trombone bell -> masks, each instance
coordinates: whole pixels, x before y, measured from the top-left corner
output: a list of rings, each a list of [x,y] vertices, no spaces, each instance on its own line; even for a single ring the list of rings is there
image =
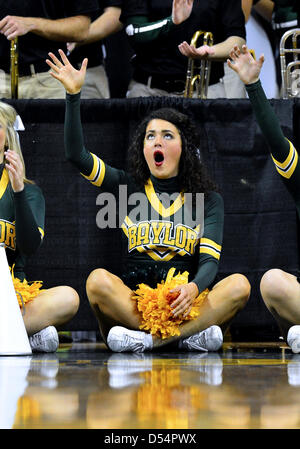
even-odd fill
[[[300,28],[296,28],[285,32],[281,38],[280,43],[280,63],[281,67],[282,89],[282,97],[285,99],[291,98],[300,97],[300,63],[299,58],[300,50],[297,44],[297,40],[300,35]],[[292,61],[287,64],[286,58],[288,54],[292,56]],[[287,42],[291,40],[292,46],[291,48],[287,48]]]

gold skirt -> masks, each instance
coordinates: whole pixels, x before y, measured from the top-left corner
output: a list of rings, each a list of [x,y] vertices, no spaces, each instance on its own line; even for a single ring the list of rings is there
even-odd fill
[[[179,325],[186,321],[193,320],[197,318],[200,314],[200,306],[206,298],[209,292],[209,288],[202,291],[195,299],[188,315],[184,317],[182,316],[174,317],[172,314],[172,309],[170,305],[177,297],[179,293],[169,293],[176,286],[188,283],[188,272],[180,273],[173,277],[176,268],[171,268],[168,273],[166,279],[157,284],[157,288],[152,288],[146,284],[139,284],[133,296],[134,301],[136,301],[137,308],[141,315],[142,319],[141,330],[148,331],[153,335],[163,339],[173,336],[180,336]]]

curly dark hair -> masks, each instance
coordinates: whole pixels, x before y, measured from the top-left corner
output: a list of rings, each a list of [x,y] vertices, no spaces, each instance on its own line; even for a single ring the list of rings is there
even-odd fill
[[[200,137],[197,131],[195,124],[189,116],[171,108],[163,108],[153,111],[143,119],[137,128],[130,143],[128,160],[129,164],[129,170],[136,181],[139,185],[145,185],[150,176],[150,172],[143,153],[144,140],[147,126],[150,121],[154,119],[159,119],[167,121],[173,124],[178,130],[180,134],[182,142],[182,151],[180,160],[178,178],[181,191],[188,193],[206,193],[210,191],[216,191],[217,187],[208,174],[203,164],[200,159],[199,151],[200,141]]]

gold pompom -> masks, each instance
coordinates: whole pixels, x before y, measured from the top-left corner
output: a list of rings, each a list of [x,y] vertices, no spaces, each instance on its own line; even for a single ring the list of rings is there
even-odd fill
[[[180,335],[179,325],[188,320],[193,320],[199,316],[200,312],[200,304],[204,301],[210,291],[205,288],[195,299],[188,315],[184,317],[174,317],[172,313],[172,309],[170,305],[180,293],[176,292],[169,292],[176,287],[188,283],[188,272],[179,273],[174,276],[175,268],[171,268],[168,273],[165,281],[163,280],[158,284],[156,288],[152,288],[146,284],[139,284],[133,297],[136,302],[138,311],[142,314],[142,323],[140,327],[141,330],[148,331],[153,335],[163,339],[173,336]]]

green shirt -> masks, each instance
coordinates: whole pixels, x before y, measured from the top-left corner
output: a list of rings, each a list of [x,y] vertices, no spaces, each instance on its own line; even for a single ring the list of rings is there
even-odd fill
[[[295,2],[300,0],[273,0],[274,4],[273,21],[276,24],[287,24],[286,27],[291,26],[293,26],[288,23],[292,22],[295,27],[297,26],[297,13],[295,9]]]
[[[33,254],[38,248],[43,238],[44,231],[45,204],[43,195],[40,188],[34,184],[26,183],[23,191],[14,194],[10,184],[8,174],[2,163],[0,166],[0,242],[5,244],[7,258],[10,267],[14,267],[14,275],[22,280],[25,278],[25,266],[27,257]]]

